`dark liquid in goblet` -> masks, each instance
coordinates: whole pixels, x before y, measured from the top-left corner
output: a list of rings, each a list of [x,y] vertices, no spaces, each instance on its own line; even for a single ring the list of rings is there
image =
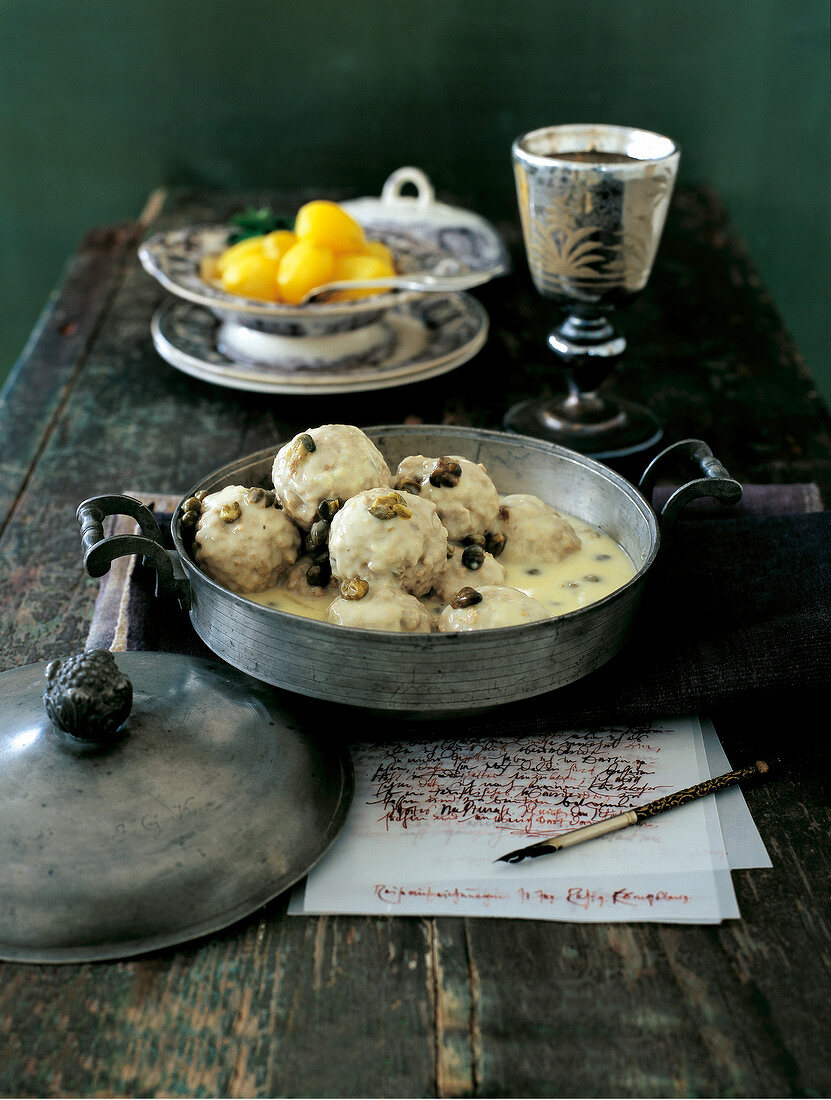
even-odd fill
[[[637,163],[639,159],[623,153],[594,150],[579,150],[563,152],[557,152],[553,154],[554,159],[575,162],[609,164]]]

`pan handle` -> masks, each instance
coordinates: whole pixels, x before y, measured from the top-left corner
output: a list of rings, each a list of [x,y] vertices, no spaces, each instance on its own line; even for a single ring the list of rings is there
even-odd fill
[[[80,526],[85,571],[92,577],[100,577],[107,573],[113,560],[122,556],[141,554],[144,564],[156,570],[156,596],[174,596],[184,610],[189,610],[191,602],[190,585],[177,554],[166,550],[163,545],[161,529],[152,513],[137,500],[122,494],[108,494],[87,499],[80,504],[76,514]],[[142,535],[124,534],[105,537],[103,523],[104,518],[113,515],[127,515],[136,520]]]
[[[660,513],[659,519],[662,531],[667,532],[673,527],[681,511],[691,500],[706,496],[718,498],[726,504],[736,504],[742,496],[742,485],[732,478],[719,460],[715,458],[709,446],[701,440],[687,439],[672,444],[659,453],[649,464],[641,477],[639,485],[640,491],[650,502],[661,469],[670,457],[681,455],[690,459],[696,463],[704,476],[690,481],[682,485],[671,494]]]

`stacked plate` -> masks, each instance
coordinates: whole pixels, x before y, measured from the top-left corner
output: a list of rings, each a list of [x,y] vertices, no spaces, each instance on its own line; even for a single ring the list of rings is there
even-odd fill
[[[489,319],[479,302],[469,294],[404,291],[381,293],[370,298],[296,306],[239,298],[200,278],[201,259],[221,253],[228,241],[229,226],[196,226],[157,234],[144,243],[139,254],[144,268],[175,296],[153,316],[152,333],[157,352],[174,367],[201,380],[236,389],[283,394],[323,394],[382,389],[423,380],[448,372],[472,358],[486,342]],[[478,214],[437,202],[430,181],[417,169],[406,168],[395,173],[386,181],[380,198],[364,198],[343,204],[372,239],[380,240],[393,250],[400,271],[509,271],[508,253],[495,228]],[[409,182],[416,190],[415,196],[404,196],[401,189]]]

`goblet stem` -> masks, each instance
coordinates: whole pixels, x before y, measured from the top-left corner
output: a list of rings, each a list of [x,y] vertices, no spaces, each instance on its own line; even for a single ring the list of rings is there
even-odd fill
[[[588,427],[609,422],[618,415],[618,408],[597,393],[598,388],[620,360],[626,348],[626,341],[603,316],[591,317],[572,315],[549,334],[548,345],[558,358],[562,366],[568,391],[567,396],[556,403],[560,416],[572,424],[582,424]]]
[[[545,401],[525,401],[510,409],[505,418],[506,427],[523,434],[545,438],[591,455],[607,458],[626,455],[653,445],[661,438],[662,430],[656,418],[646,409],[628,402],[608,398],[597,392],[601,384],[619,362],[626,348],[626,341],[604,316],[585,316],[572,314],[549,334],[548,344],[558,359],[565,377],[567,393],[563,396]]]

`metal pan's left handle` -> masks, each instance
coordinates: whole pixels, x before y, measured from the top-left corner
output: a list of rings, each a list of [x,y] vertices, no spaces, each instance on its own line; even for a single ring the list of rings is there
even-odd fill
[[[177,554],[164,549],[160,526],[149,509],[133,498],[120,494],[108,494],[87,499],[80,504],[76,513],[80,528],[85,570],[92,577],[100,577],[107,573],[113,560],[119,557],[140,554],[144,563],[157,571],[156,596],[174,596],[185,611],[191,607],[190,585]],[[105,536],[103,519],[113,515],[126,515],[136,520],[142,533]]]

